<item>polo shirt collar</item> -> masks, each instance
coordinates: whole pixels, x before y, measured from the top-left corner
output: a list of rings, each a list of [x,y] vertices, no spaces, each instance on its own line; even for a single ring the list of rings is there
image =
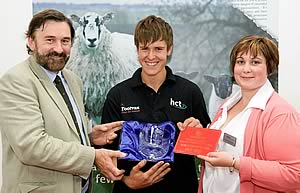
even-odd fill
[[[141,74],[142,70],[141,66],[140,68],[136,70],[131,79],[131,85],[132,87],[136,87],[144,85],[144,83],[142,81]],[[167,75],[166,73],[166,78],[165,82],[176,82],[176,78],[171,69],[167,66],[166,65],[166,69]]]

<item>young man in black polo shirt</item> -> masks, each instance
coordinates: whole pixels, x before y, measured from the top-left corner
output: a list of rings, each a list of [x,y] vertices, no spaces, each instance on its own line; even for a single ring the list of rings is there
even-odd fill
[[[111,89],[108,94],[105,103],[102,116],[102,123],[120,120],[129,121],[137,121],[145,123],[159,123],[169,121],[176,123],[178,127],[191,126],[202,126],[206,127],[210,120],[206,108],[202,93],[198,86],[190,81],[173,74],[171,69],[166,65],[172,53],[173,45],[173,34],[171,26],[161,18],[152,15],[145,18],[138,23],[135,30],[134,39],[138,54],[139,61],[142,67],[136,71],[132,77],[120,83]],[[115,182],[113,193],[197,193],[198,184],[194,160],[194,156],[179,154],[175,154],[173,163],[167,163],[159,162],[154,165],[144,160],[138,163],[130,161],[122,162],[122,166],[127,171],[127,175],[123,177],[122,181]],[[119,140],[115,140],[111,147],[117,150]],[[180,131],[176,127],[176,140]]]

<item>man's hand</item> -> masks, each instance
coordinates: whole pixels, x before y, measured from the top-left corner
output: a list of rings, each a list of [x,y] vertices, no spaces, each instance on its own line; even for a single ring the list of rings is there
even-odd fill
[[[146,160],[142,160],[135,166],[132,169],[129,176],[124,176],[122,180],[129,188],[134,189],[138,189],[147,187],[160,181],[164,178],[161,178],[167,174],[167,173],[171,171],[171,168],[169,168],[170,164],[169,163],[165,163],[162,161],[158,162],[147,171],[145,172],[141,171],[141,167],[142,168],[146,165],[147,161]]]
[[[196,127],[203,128],[203,127],[199,120],[193,117],[191,117],[187,119],[182,123],[183,122],[178,122],[177,124],[178,128],[182,131],[183,130],[187,127]]]
[[[121,180],[123,176],[125,171],[123,170],[119,170],[116,165],[117,165],[117,158],[120,157],[124,157],[127,155],[126,154],[119,151],[115,151],[104,149],[96,149],[95,162],[96,167],[100,170],[103,175],[112,180]]]
[[[121,129],[123,121],[118,121],[114,122],[104,124],[98,125],[97,125],[92,128],[92,132],[89,134],[90,140],[93,145],[100,145],[111,144],[113,141],[117,136],[117,134],[115,134],[115,132]]]

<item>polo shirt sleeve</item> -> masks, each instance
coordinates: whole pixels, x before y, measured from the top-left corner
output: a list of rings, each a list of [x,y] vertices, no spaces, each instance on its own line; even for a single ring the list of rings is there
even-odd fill
[[[119,102],[121,98],[119,93],[117,89],[113,88],[108,92],[104,105],[102,113],[101,122],[102,124],[111,122],[116,121],[122,120],[122,118],[120,112],[120,102]],[[120,130],[115,133],[119,135],[118,136],[114,141],[113,143],[105,146],[105,148],[117,150],[118,148],[120,132]]]
[[[192,101],[193,105],[192,109],[193,113],[193,117],[199,119],[203,127],[207,127],[207,126],[211,121],[207,111],[205,101],[202,93],[199,87],[197,85],[196,88],[193,89],[192,98],[193,96]]]

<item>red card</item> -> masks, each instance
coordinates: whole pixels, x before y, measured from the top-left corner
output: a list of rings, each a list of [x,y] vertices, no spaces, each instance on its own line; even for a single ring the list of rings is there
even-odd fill
[[[216,146],[218,143],[220,136],[222,132],[221,130],[202,128],[187,127],[184,131],[181,131],[177,140],[174,150],[175,153],[189,154],[192,155],[205,155],[210,152],[212,152],[216,150]]]

